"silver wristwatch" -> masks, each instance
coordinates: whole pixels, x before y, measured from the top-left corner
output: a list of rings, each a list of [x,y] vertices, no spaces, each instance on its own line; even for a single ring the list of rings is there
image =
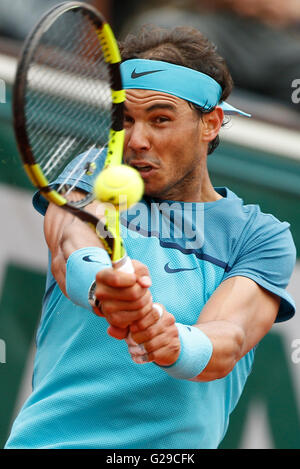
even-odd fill
[[[95,307],[100,309],[100,301],[95,297],[96,281],[93,281],[93,282],[90,287],[88,293],[88,299],[89,303],[93,308]]]

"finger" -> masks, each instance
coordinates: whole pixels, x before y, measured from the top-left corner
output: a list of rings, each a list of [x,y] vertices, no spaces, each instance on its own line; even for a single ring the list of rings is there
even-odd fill
[[[133,260],[132,262],[135,272],[137,278],[137,282],[144,288],[148,288],[152,285],[152,281],[147,266],[136,260]]]
[[[139,277],[145,276],[150,277],[149,271],[147,266],[139,261],[133,259],[132,262],[136,276]]]
[[[164,309],[161,305],[154,303],[153,304],[151,310],[143,318],[138,321],[134,322],[130,328],[132,333],[134,333],[145,330],[146,329],[152,325],[159,321],[163,314],[164,310]]]
[[[164,305],[162,305],[158,303],[153,303],[153,308],[158,312],[159,316],[159,318],[161,318],[165,310],[163,306]]]
[[[133,304],[128,302],[124,304],[123,302],[103,302],[101,305],[101,311],[104,316],[109,323],[114,326],[123,328],[128,326],[132,324],[136,321],[140,320],[150,312],[152,308],[152,304],[151,300],[146,300],[135,303],[135,309],[130,310],[125,308],[132,308]]]
[[[121,312],[132,312],[143,311],[145,314],[152,309],[152,297],[150,291],[146,290],[142,296],[136,300],[123,301],[119,299],[103,299],[100,301],[102,310],[104,314],[112,314]]]
[[[180,342],[178,339],[178,342],[170,344],[170,343],[152,352],[147,352],[147,357],[150,362],[154,362],[158,365],[163,366],[169,366],[175,363],[177,360],[179,356],[180,352]]]
[[[147,353],[143,345],[139,345],[133,342],[135,344],[133,345],[128,345],[128,349],[129,353],[134,356],[142,356]],[[125,340],[127,343],[128,344],[128,339],[125,339]]]
[[[107,330],[108,335],[116,339],[121,340],[125,339],[128,335],[128,328],[121,328],[114,326],[110,325],[108,329]]]
[[[143,344],[137,344],[134,340],[130,332],[126,341],[128,345],[128,349],[132,359],[135,363],[140,364],[150,363],[152,361],[149,357],[147,352]],[[164,312],[164,309],[162,305],[154,303],[152,309],[152,314],[148,314],[146,317],[146,321],[144,321],[144,325],[149,324],[149,318],[152,325],[154,319],[156,323],[162,316]]]
[[[176,332],[173,338],[169,333],[164,332],[148,342],[143,344],[146,352],[144,355],[140,350],[130,347],[130,350],[133,361],[140,364],[154,362],[159,365],[168,366],[174,363],[178,359],[180,352],[180,340]]]
[[[131,355],[132,360],[137,364],[141,364],[140,365],[149,363],[152,361],[150,360],[149,359],[148,354],[145,354],[141,356]]]
[[[170,349],[174,347],[174,343],[176,346],[181,343],[180,342],[178,336],[176,336],[176,332],[174,330],[172,334],[170,330],[166,331],[168,332],[164,331],[160,334],[157,335],[149,340],[144,342],[143,345],[147,353],[152,353],[166,347],[170,348]]]
[[[175,325],[175,319],[173,315],[165,311],[164,315],[157,322],[157,320],[150,326],[142,330],[136,332],[132,332],[132,326],[131,328],[131,332],[134,340],[138,343],[145,343],[151,340],[155,337],[163,333],[167,330],[168,334],[175,335],[178,333],[177,329]],[[159,314],[156,310],[154,314]]]
[[[136,275],[133,273],[129,273],[123,272],[112,268],[108,268],[102,270],[97,273],[96,278],[97,283],[110,287],[117,288],[125,288],[132,287],[136,282]]]
[[[150,288],[152,284],[152,281],[150,277],[145,275],[141,277],[139,277],[137,278],[137,282],[141,287],[146,288]]]
[[[139,310],[131,311],[121,310],[117,310],[112,313],[107,313],[105,307],[102,307],[102,310],[105,316],[105,317],[109,324],[117,327],[124,328],[129,326],[138,320],[142,317],[148,313],[149,307],[145,306],[146,307]]]
[[[125,340],[128,346],[128,350],[130,354],[133,361],[138,364],[144,364],[149,362],[146,350],[142,344],[137,344],[132,338],[131,333],[129,333],[127,338]]]
[[[148,288],[141,287],[136,281],[132,286],[126,287],[113,287],[97,282],[95,292],[95,296],[102,302],[109,299],[114,300],[116,299],[122,301],[133,301],[137,300],[143,296],[148,293]]]
[[[93,307],[94,314],[98,316],[99,317],[105,317],[105,316],[102,311],[100,306],[96,307]]]

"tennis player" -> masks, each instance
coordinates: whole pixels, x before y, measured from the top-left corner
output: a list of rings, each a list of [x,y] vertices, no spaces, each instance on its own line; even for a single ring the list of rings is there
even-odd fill
[[[111,269],[109,258],[94,233],[80,221],[35,195],[34,205],[45,217],[45,237],[49,247],[49,269],[41,319],[38,331],[32,391],[15,421],[6,448],[87,448],[216,449],[225,436],[231,414],[238,402],[254,362],[255,348],[275,322],[286,321],[294,315],[295,305],[286,290],[295,262],[295,249],[288,224],[261,212],[258,205],[247,205],[227,187],[213,188],[207,168],[208,155],[216,148],[225,113],[245,114],[226,103],[232,89],[232,80],[224,62],[215,49],[197,30],[185,28],[163,31],[150,29],[129,37],[121,44],[123,81],[127,94],[125,118],[126,132],[124,162],[138,169],[145,182],[145,196],[142,202],[124,213],[122,219],[122,235],[135,268],[134,275]],[[78,190],[92,191],[91,176],[85,176],[78,183]],[[103,207],[94,201],[87,209],[99,215]],[[104,158],[99,158],[97,170],[101,170]],[[67,168],[61,176],[62,181],[71,168]]]

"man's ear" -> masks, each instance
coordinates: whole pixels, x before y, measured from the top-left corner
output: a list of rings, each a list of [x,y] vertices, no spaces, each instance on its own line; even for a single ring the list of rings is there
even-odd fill
[[[222,108],[217,106],[212,112],[205,114],[202,115],[202,121],[204,125],[203,124],[202,137],[203,141],[209,142],[215,139],[215,138],[219,133],[220,130],[223,123],[224,115]]]

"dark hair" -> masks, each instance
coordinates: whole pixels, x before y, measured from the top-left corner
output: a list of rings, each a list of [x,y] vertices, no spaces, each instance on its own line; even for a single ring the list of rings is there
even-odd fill
[[[135,35],[130,34],[122,41],[119,44],[122,60],[125,61],[130,59],[139,58],[165,61],[197,70],[208,75],[214,79],[220,84],[222,91],[220,102],[226,100],[232,91],[233,85],[233,81],[224,59],[216,52],[216,46],[203,36],[199,30],[191,27],[176,27],[172,29],[166,29],[150,25],[145,25]],[[208,154],[212,153],[217,147],[219,143],[219,136],[209,143]],[[213,109],[206,110],[192,103],[189,104],[202,116],[204,113],[211,112]]]

